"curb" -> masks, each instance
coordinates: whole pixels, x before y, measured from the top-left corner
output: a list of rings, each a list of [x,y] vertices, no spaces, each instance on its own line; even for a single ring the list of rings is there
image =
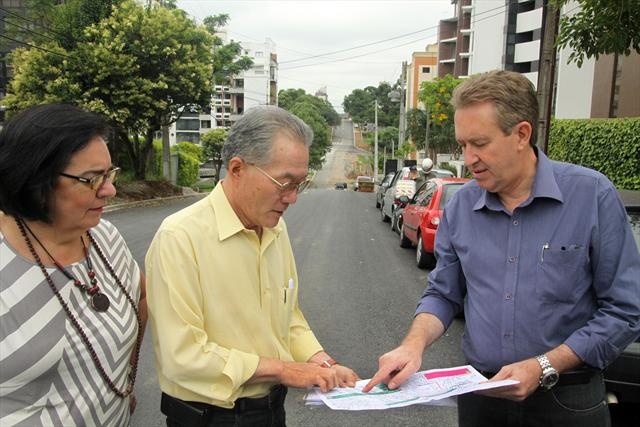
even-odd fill
[[[108,205],[104,208],[103,212],[105,213],[118,211],[131,208],[148,206],[155,205],[166,202],[171,201],[184,199],[194,197],[203,197],[209,194],[208,192],[204,193],[196,193],[187,195],[173,196],[162,198],[149,199],[131,202],[123,203],[112,205]]]

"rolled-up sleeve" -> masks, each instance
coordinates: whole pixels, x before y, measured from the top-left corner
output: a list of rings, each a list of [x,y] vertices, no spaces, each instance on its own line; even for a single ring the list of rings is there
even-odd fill
[[[585,363],[595,367],[604,368],[616,358],[622,349],[640,336],[640,256],[630,228],[624,207],[612,185],[600,190],[598,200],[598,225],[592,232],[591,262],[592,267],[594,296],[598,302],[598,308],[593,317],[587,324],[570,335],[565,342]]]

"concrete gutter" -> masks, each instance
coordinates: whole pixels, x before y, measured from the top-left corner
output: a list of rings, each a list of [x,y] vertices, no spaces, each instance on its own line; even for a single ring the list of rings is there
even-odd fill
[[[113,205],[108,205],[104,208],[104,212],[112,212],[132,208],[148,206],[152,206],[167,202],[169,201],[178,200],[189,198],[201,198],[209,194],[208,192],[204,193],[195,193],[186,195],[174,196],[162,198],[156,198],[130,202],[117,204]]]

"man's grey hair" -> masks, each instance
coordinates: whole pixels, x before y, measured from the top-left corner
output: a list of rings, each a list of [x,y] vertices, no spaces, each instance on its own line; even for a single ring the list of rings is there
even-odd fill
[[[275,135],[284,134],[309,147],[313,141],[313,132],[310,127],[299,118],[284,109],[274,106],[259,106],[247,110],[241,118],[233,125],[223,146],[222,159],[226,166],[233,157],[239,157],[248,162],[263,165],[269,163],[271,156],[271,151]]]

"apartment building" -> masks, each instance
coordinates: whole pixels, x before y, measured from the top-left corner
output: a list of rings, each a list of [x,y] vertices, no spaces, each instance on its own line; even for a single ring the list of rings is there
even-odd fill
[[[200,112],[192,111],[184,112],[179,120],[170,127],[170,141],[172,145],[178,142],[188,141],[194,143],[199,143],[201,134],[216,128],[229,128],[247,109],[260,105],[277,105],[277,76],[278,66],[275,42],[268,38],[262,43],[242,42],[242,55],[251,57],[253,61],[252,67],[236,76],[232,76],[229,83],[215,85],[210,107]],[[227,40],[225,31],[218,34],[223,40]]]
[[[426,46],[424,51],[412,53],[411,62],[407,67],[406,100],[406,111],[417,108],[424,109],[424,106],[418,99],[419,92],[421,83],[425,81],[430,81],[438,76],[438,44],[430,44]]]
[[[496,69],[502,69],[521,72],[537,86],[543,21],[543,0],[452,0],[454,7],[454,17],[440,21],[438,57],[438,77],[448,74],[460,77]],[[567,64],[571,50],[564,48],[557,53],[555,93],[553,115],[558,118],[640,117],[640,98],[636,96],[640,91],[640,55],[636,52],[628,56],[602,55],[598,60],[586,58],[580,69],[575,63]],[[574,0],[563,7],[561,15],[569,15],[579,11],[579,4]]]

